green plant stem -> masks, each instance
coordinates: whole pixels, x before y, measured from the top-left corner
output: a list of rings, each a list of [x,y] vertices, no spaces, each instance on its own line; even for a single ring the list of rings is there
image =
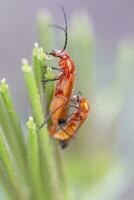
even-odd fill
[[[6,174],[5,173],[4,168],[3,170],[1,164],[0,166],[0,179],[1,185],[5,194],[7,200],[14,200],[16,195],[15,194],[14,188],[10,185],[9,180]]]
[[[63,191],[64,195],[64,200],[68,200],[69,198],[69,189],[67,180],[66,173],[65,169],[66,169],[63,161],[64,161],[62,156],[61,154],[61,150],[59,146],[59,142],[53,141],[54,151],[54,156],[57,169],[58,175],[60,177],[59,182],[60,180],[60,187]]]
[[[34,119],[30,117],[28,123],[27,121],[28,133],[28,165],[29,173],[31,181],[31,182],[33,189],[33,198],[37,200],[43,200],[45,196],[44,192],[43,191],[43,185],[40,172],[40,162],[38,139],[37,133],[37,129],[35,124],[33,120]]]
[[[12,132],[8,117],[6,112],[5,109],[1,96],[0,94],[0,124],[5,134],[5,136],[9,144],[10,147],[11,145],[12,151],[13,149],[15,154],[16,150],[14,149],[15,145],[13,135],[12,137],[13,133],[14,132]]]
[[[25,149],[25,147],[23,135],[22,129],[21,129],[17,114],[16,113],[13,103],[9,89],[5,79],[4,78],[1,82],[0,88],[0,92],[6,109],[7,111],[8,116],[13,128],[15,136],[19,146],[20,146],[20,150],[24,151],[22,153],[22,155],[24,159],[26,154]]]
[[[46,111],[47,115],[49,112],[49,107],[53,96],[54,90],[54,82],[50,82],[46,84],[44,83],[42,83],[43,87],[44,95],[44,97],[46,101],[45,103]],[[43,71],[44,78],[43,79],[45,78],[46,80],[49,79],[50,79],[50,80],[54,78],[54,74],[52,70],[49,68],[48,67],[46,71],[45,72],[45,68],[41,71]]]
[[[36,80],[37,85],[39,90],[44,107],[46,109],[45,111],[48,115],[49,106],[53,95],[54,87],[54,83],[52,82],[50,82],[46,84],[41,81],[48,79],[53,79],[54,77],[54,75],[52,71],[48,66],[47,62],[48,61],[44,58],[48,56],[44,53],[44,52],[42,48],[39,48],[37,42],[33,51],[32,57],[33,61],[33,69]]]
[[[42,86],[41,82],[42,76],[42,68],[46,66],[43,65],[45,64],[44,61],[44,53],[42,48],[39,48],[37,43],[35,43],[35,47],[32,54],[33,65],[33,69],[35,76],[36,81],[38,88],[39,92],[41,92]]]
[[[62,194],[60,190],[59,185],[57,174],[56,166],[54,160],[52,146],[49,140],[49,134],[48,134],[46,126],[44,126],[44,127],[38,130],[39,134],[39,139],[41,151],[41,154],[44,161],[44,163],[46,163],[47,170],[48,172],[47,176],[48,184],[50,184],[52,188],[53,194],[51,194],[53,197],[53,199],[58,200],[62,198]],[[22,71],[23,69],[24,75],[24,76],[27,87],[30,100],[33,114],[35,122],[38,128],[43,122],[44,120],[39,94],[38,95],[38,90],[36,85],[36,81],[32,69],[28,64],[27,62],[23,62]]]
[[[11,151],[13,154],[14,159],[16,163],[20,169],[22,174],[24,175],[26,172],[26,167],[25,162],[26,162],[25,147],[23,143],[24,141],[25,140],[21,141],[21,135],[19,138],[19,134],[23,134],[19,132],[19,126],[16,114],[14,110],[8,87],[5,80],[4,79],[1,81],[0,90],[0,119],[1,125],[5,135],[7,143],[9,144]],[[25,175],[24,177],[26,177]]]
[[[9,179],[11,186],[13,186],[14,189],[17,196],[17,199],[20,200],[24,200],[24,199],[28,200],[29,198],[29,193],[26,186],[21,179],[21,177],[19,173],[16,169],[14,165],[10,156],[10,152],[9,154],[8,149],[3,138],[1,132],[0,134],[0,158],[3,168],[7,175]]]

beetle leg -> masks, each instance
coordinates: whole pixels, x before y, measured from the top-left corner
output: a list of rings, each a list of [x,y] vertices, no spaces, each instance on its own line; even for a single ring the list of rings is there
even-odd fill
[[[65,103],[59,106],[45,118],[44,122],[40,125],[42,126],[39,126],[39,129],[43,128],[44,124],[45,125],[52,115],[54,113],[63,106],[65,106],[66,101],[67,101],[63,95],[65,102]]]
[[[64,71],[60,68],[54,67],[51,67],[49,68],[62,72]]]
[[[42,67],[53,69],[58,71],[63,72],[63,70],[61,68],[57,67],[45,66],[45,65]]]
[[[59,77],[55,77],[57,78],[49,79],[42,79],[42,82],[47,83],[48,82],[55,81],[59,80]]]

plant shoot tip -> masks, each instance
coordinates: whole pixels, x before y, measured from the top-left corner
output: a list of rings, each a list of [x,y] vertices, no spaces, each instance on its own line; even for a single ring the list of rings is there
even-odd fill
[[[33,121],[33,117],[31,116],[29,116],[29,120],[32,121]]]
[[[37,42],[35,42],[34,45],[35,48],[38,48],[39,46]]]
[[[4,77],[0,82],[1,83],[0,88],[0,92],[8,90],[9,87],[7,83],[6,84],[6,79]]]
[[[6,79],[4,78],[2,79],[1,80],[1,84],[5,84],[6,83]]]
[[[24,65],[28,64],[28,60],[25,58],[23,58],[21,62],[22,62],[22,65]]]

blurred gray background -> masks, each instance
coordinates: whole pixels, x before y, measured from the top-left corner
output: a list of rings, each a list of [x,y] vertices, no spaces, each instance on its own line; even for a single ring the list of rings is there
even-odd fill
[[[118,41],[122,39],[133,35],[134,31],[134,21],[133,23],[134,14],[133,10],[134,6],[134,0],[98,0],[72,0],[65,1],[65,0],[60,1],[30,0],[26,1],[26,0],[21,1],[13,0],[0,0],[0,53],[1,57],[0,62],[0,77],[1,79],[4,75],[12,85],[13,83],[14,72],[15,74],[16,82],[20,81],[20,61],[23,56],[30,56],[33,44],[36,40],[36,30],[35,24],[37,11],[44,6],[49,8],[52,12],[56,22],[59,24],[63,22],[61,18],[61,12],[58,6],[57,2],[61,3],[65,7],[68,19],[72,12],[78,7],[82,7],[86,9],[92,19],[94,24],[95,36],[96,40],[97,50],[101,56],[101,60],[99,60],[100,68],[102,63],[105,64],[107,71],[112,62],[113,64],[114,51],[116,47]]]

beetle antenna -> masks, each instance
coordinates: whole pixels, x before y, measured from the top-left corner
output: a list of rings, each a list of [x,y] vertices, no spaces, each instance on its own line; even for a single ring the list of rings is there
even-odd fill
[[[65,26],[65,30],[64,28],[65,32],[64,30],[65,34],[65,41],[63,49],[62,48],[61,53],[66,49],[68,41],[68,27],[66,14],[64,9],[62,5],[60,6],[61,8],[64,16]]]
[[[64,31],[65,36],[65,40],[64,45],[62,49],[59,54],[59,55],[67,48],[68,38],[68,27],[66,14],[64,9],[62,5],[60,5],[61,9],[63,13],[65,25],[65,28],[63,28],[63,27],[56,24],[49,24],[50,27],[53,27],[61,30]],[[50,53],[46,52],[46,54],[51,54],[51,51]]]

